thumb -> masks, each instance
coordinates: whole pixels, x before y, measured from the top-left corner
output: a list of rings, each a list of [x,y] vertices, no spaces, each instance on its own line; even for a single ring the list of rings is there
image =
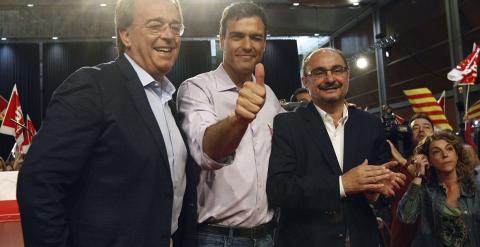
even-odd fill
[[[255,68],[255,74],[256,84],[263,86],[264,86],[264,80],[265,74],[264,67],[262,63],[258,63]]]
[[[368,159],[366,159],[359,165],[364,166],[368,165]]]

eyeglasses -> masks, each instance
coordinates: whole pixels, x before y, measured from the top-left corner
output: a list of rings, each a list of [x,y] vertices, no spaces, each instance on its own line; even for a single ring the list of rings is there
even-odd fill
[[[165,32],[165,31],[167,27],[168,26],[173,34],[177,36],[182,36],[186,27],[183,24],[179,23],[166,23],[158,21],[151,21],[145,26],[149,31],[151,33],[155,35]]]
[[[326,78],[327,77],[327,73],[330,71],[332,75],[337,77],[341,77],[345,76],[346,72],[348,71],[348,67],[342,66],[335,66],[330,69],[321,68],[316,68],[306,73],[306,76],[312,76],[313,78],[322,80]]]

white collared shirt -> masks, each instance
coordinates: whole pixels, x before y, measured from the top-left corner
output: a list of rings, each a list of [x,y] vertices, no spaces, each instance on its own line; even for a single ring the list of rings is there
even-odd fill
[[[172,113],[168,103],[171,99],[175,91],[175,87],[165,76],[161,82],[157,81],[126,54],[124,54],[127,59],[133,67],[139,78],[143,86],[149,103],[160,128],[167,152],[173,187],[174,194],[172,212],[172,218],[171,233],[174,234],[178,227],[178,219],[181,211],[186,184],[186,180],[185,169],[187,157],[187,152],[186,147]]]
[[[322,119],[330,139],[336,155],[341,171],[343,172],[344,153],[344,141],[345,125],[348,119],[348,108],[344,104],[342,117],[337,121],[337,127],[335,127],[334,121],[332,117],[319,107],[314,104]],[[339,180],[340,194],[342,197],[346,197],[340,175]]]

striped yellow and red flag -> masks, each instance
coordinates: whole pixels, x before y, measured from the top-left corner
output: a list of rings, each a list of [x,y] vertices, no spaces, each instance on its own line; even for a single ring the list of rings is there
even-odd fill
[[[444,113],[442,108],[433,96],[431,92],[428,88],[416,88],[418,89],[402,90],[407,97],[409,101],[412,106],[413,111],[416,113],[424,113],[428,115],[431,119],[435,126],[440,129],[444,129],[453,130],[449,123]]]
[[[473,105],[469,107],[467,111],[467,115],[466,119],[469,120],[476,120],[480,119],[480,99],[473,104]]]

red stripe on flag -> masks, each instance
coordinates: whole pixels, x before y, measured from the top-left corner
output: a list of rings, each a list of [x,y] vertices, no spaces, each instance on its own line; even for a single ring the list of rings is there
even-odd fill
[[[433,120],[431,121],[435,124],[442,124],[443,123],[448,124],[448,120],[444,119],[439,119],[437,120]]]
[[[424,113],[430,116],[433,115],[444,115],[443,111],[430,111],[426,112],[421,112]]]
[[[419,94],[411,95],[407,95],[407,98],[412,99],[416,99],[425,98],[432,97],[434,96],[430,93],[426,93],[424,94]]]
[[[412,104],[412,107],[420,108],[421,107],[439,106],[437,102],[428,102],[424,103]]]
[[[18,205],[16,200],[3,200],[5,201],[0,201],[0,222],[16,221],[20,221],[20,217]]]

